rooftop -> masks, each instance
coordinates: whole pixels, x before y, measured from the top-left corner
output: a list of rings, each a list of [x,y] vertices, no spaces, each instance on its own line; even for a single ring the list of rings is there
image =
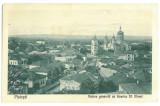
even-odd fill
[[[98,80],[95,78],[94,78],[92,74],[88,73],[80,73],[82,74],[77,74],[64,77],[59,80],[65,80],[69,81],[73,80],[77,82],[82,83],[87,80],[90,79],[96,83],[98,83]]]
[[[125,84],[120,84],[121,88],[126,92],[129,94],[151,94],[152,88],[151,90],[152,84],[150,83],[139,83],[141,84],[133,83],[127,83]]]
[[[113,75],[113,74],[117,72],[117,71],[109,68],[105,68],[101,67],[99,71],[100,75],[103,77],[109,77]]]
[[[132,78],[128,77],[123,73],[118,72],[116,73],[110,77],[105,79],[108,81],[111,80],[112,81],[117,85],[124,83],[132,83],[137,81]]]
[[[46,76],[45,75],[37,74],[33,72],[29,72],[29,74],[28,72],[29,76],[28,80],[33,80],[34,81],[45,78]]]

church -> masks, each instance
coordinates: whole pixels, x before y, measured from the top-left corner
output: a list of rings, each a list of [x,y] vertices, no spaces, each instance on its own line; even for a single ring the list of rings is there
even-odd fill
[[[124,40],[124,33],[121,29],[121,27],[120,25],[120,29],[117,33],[117,35],[115,38],[114,33],[111,39],[109,41],[108,36],[105,36],[104,43],[104,50],[110,50],[108,49],[115,50],[124,50],[122,51],[127,50],[131,50],[131,45],[127,42]]]

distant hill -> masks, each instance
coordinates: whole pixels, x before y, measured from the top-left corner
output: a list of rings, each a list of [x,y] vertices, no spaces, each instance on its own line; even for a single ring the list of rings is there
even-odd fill
[[[9,35],[9,37],[13,37],[26,38],[41,39],[76,39],[74,40],[83,39],[87,39],[85,40],[89,39],[88,40],[92,39],[94,35],[62,35],[56,34],[58,35],[52,34],[33,34],[31,35]],[[124,38],[125,36],[125,40],[151,40],[152,38],[152,36],[133,36],[125,35]],[[105,36],[100,35],[96,35],[97,39],[99,40],[103,40]],[[108,36],[110,40],[110,38],[113,36]]]

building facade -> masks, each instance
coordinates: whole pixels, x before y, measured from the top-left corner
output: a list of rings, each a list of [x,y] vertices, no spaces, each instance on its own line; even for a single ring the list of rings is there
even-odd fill
[[[131,46],[128,42],[124,41],[124,33],[121,29],[121,27],[120,25],[120,29],[117,33],[117,35],[115,38],[114,33],[111,39],[109,41],[108,38],[109,37],[105,36],[104,43],[104,50],[110,50],[108,49],[117,50],[123,50],[121,51],[128,50],[126,51],[131,50]]]
[[[96,36],[94,36],[91,42],[91,55],[94,56],[98,55],[98,39],[97,41]]]

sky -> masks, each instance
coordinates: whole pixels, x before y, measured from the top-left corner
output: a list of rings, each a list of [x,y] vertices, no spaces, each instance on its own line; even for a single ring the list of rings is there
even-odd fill
[[[51,4],[49,5],[11,5],[9,9],[8,10],[8,27],[9,35],[21,35],[42,34],[50,34],[73,35],[95,35],[93,34],[100,35],[111,35],[115,34],[116,35],[119,30],[120,24],[125,35],[138,36],[152,36],[153,11],[153,10],[150,6],[146,5],[117,5],[95,4],[67,4],[69,5],[63,4]]]

